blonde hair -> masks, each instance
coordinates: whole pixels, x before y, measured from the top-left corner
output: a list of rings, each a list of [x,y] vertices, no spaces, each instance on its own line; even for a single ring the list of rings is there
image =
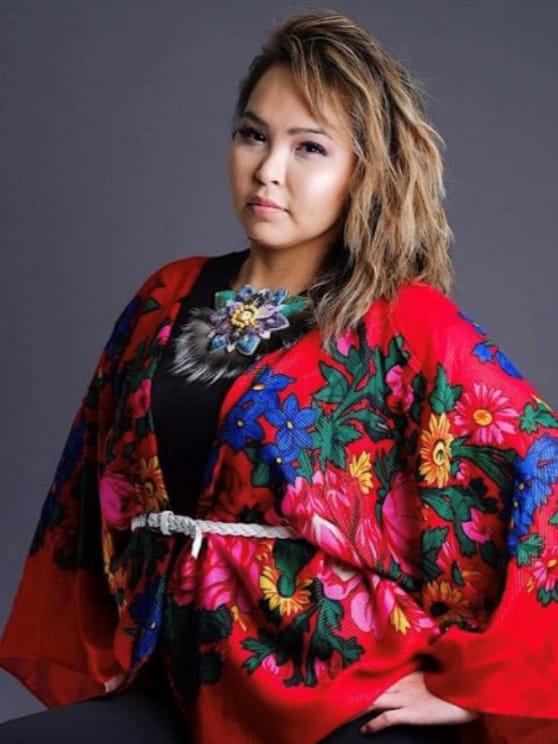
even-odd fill
[[[319,276],[308,292],[314,303],[314,314],[326,343],[357,324],[373,301],[378,298],[393,299],[401,285],[414,280],[424,281],[448,293],[453,274],[448,250],[453,238],[442,203],[445,196],[441,151],[443,140],[426,118],[423,94],[417,82],[370,34],[345,16],[324,9],[294,14],[276,28],[251,64],[246,77],[241,83],[235,111],[236,118],[242,117],[252,91],[260,78],[272,65],[281,64],[288,66],[314,114],[320,119],[326,103],[348,119],[357,162],[347,199],[342,240],[332,248]]]

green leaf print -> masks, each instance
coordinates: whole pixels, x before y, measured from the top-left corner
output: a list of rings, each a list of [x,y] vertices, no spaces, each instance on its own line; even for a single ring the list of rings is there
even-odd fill
[[[254,672],[268,656],[276,655],[276,665],[281,665],[278,659],[280,651],[277,641],[279,637],[261,628],[258,632],[258,638],[247,638],[241,642],[242,647],[249,651],[253,652],[253,655],[248,658],[242,663],[249,673]],[[283,664],[286,656],[282,654]]]
[[[421,493],[422,500],[432,508],[442,518],[447,521],[453,521],[454,514],[450,504],[444,492],[439,491],[435,489],[424,489]]]
[[[531,534],[525,539],[517,543],[517,558],[518,566],[521,567],[529,566],[533,560],[541,556],[544,546],[544,541],[541,535],[535,534]]]
[[[390,389],[385,380],[385,375],[387,371],[385,361],[379,349],[375,348],[373,352],[374,363],[376,371],[366,386],[366,389],[371,407],[375,409],[387,411],[386,399],[390,392]]]
[[[392,447],[387,453],[379,453],[376,457],[373,464],[374,470],[378,479],[381,484],[377,491],[377,495],[375,511],[379,523],[382,524],[382,511],[384,502],[391,488],[391,482],[393,477],[399,472],[400,468],[398,461],[399,456],[396,448]]]
[[[311,482],[314,471],[314,466],[313,459],[310,454],[306,449],[301,449],[298,455],[298,461],[297,474],[307,481]]]
[[[451,574],[452,582],[459,586],[464,586],[465,582],[458,563],[454,561],[451,566]]]
[[[453,486],[443,489],[425,488],[421,489],[421,499],[432,508],[441,517],[448,522],[452,522],[461,552],[466,556],[472,556],[476,551],[476,543],[465,534],[462,524],[472,520],[471,509],[474,508],[484,513],[495,513],[498,507],[494,498],[485,498],[486,487],[479,479],[472,481],[468,488]]]
[[[222,640],[230,635],[232,631],[232,620],[231,613],[228,607],[223,604],[216,610],[201,609],[199,613],[199,629],[198,631],[200,643],[210,643]]]
[[[294,579],[298,573],[316,554],[317,548],[304,540],[283,539],[275,542],[272,552],[276,567],[282,574]]]
[[[500,561],[500,555],[497,547],[493,541],[490,540],[480,545],[480,552],[485,562],[493,568],[497,569]]]
[[[214,650],[211,650],[200,655],[198,663],[199,682],[204,683],[213,684],[219,681],[221,674],[223,663],[221,656]]]
[[[448,528],[428,528],[422,533],[421,540],[421,563],[423,575],[426,582],[431,582],[441,575],[442,571],[437,564],[438,555],[447,537],[448,532]]]
[[[264,487],[268,485],[270,481],[271,475],[270,465],[260,460],[256,465],[252,472],[251,479],[252,485],[256,487]]]
[[[434,389],[429,398],[430,403],[435,413],[439,414],[451,412],[462,393],[463,385],[451,385],[448,380],[447,375],[442,365],[438,363]]]
[[[548,591],[542,588],[537,591],[537,597],[544,606],[548,606],[552,602],[558,602],[558,586],[555,586],[552,591]]]
[[[422,372],[418,372],[413,379],[412,383],[412,387],[414,394],[414,399],[409,412],[411,418],[415,423],[419,423],[421,415],[423,403],[426,395],[427,381]]]
[[[316,400],[339,404],[343,402],[347,396],[349,391],[349,384],[346,378],[340,370],[323,362],[319,362],[319,367],[326,384],[312,397]]]
[[[338,629],[340,626],[344,613],[342,605],[337,601],[324,597],[321,603],[319,623],[324,622],[328,627]]]
[[[155,300],[154,298],[150,297],[144,303],[141,310],[141,313],[144,314],[154,311],[160,308],[160,303]]]
[[[389,425],[389,421],[384,415],[375,413],[372,411],[368,411],[364,424],[365,430],[366,432],[375,443],[389,438],[393,438],[394,434]]]
[[[319,462],[321,469],[325,471],[330,463],[332,463],[344,471],[346,467],[347,445],[354,441],[358,441],[362,436],[361,432],[352,424],[336,422],[331,416],[321,415],[316,422],[316,429],[313,433],[313,437],[319,452]]]
[[[553,414],[551,409],[543,402],[537,401],[537,405],[533,406],[530,402],[525,407],[520,420],[520,431],[527,433],[535,433],[539,427],[558,428],[558,420]]]
[[[517,455],[515,451],[511,449],[504,450],[495,448],[488,446],[480,446],[463,444],[463,438],[454,440],[451,445],[452,457],[466,459],[483,470],[492,481],[505,493],[509,493],[511,488],[513,475],[512,469],[510,465]]]

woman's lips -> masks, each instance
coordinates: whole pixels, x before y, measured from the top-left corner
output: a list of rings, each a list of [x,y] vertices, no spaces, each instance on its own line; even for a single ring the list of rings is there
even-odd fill
[[[281,205],[268,198],[261,195],[254,195],[247,200],[249,205],[257,205],[282,209]]]
[[[252,214],[259,217],[273,217],[285,211],[282,207],[269,200],[258,199],[254,199],[247,202],[247,207]]]
[[[284,211],[282,208],[269,206],[256,203],[248,203],[248,207],[251,212],[256,215],[262,217],[273,216],[280,213]]]

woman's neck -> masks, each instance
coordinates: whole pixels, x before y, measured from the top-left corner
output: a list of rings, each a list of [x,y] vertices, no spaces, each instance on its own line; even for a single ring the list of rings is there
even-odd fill
[[[256,289],[287,289],[291,295],[299,294],[312,285],[324,259],[324,255],[314,255],[299,249],[291,251],[287,250],[262,251],[252,246],[248,255],[236,275],[231,281],[231,287],[235,290],[239,290],[244,284],[249,284]]]

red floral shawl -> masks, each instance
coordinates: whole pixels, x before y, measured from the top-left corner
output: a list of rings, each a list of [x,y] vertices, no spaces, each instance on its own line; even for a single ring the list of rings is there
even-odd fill
[[[170,263],[148,279],[118,319],[77,413],[38,522],[0,647],[0,663],[48,707],[66,705],[132,685],[156,648],[161,648],[175,697],[198,744],[208,744],[226,736],[230,744],[315,742],[345,721],[362,713],[381,691],[428,659],[427,685],[436,695],[484,714],[478,723],[463,729],[465,739],[486,742],[558,742],[558,577],[558,422],[491,339],[442,294],[423,283],[405,286],[393,304],[377,300],[354,330],[346,333],[331,350],[323,349],[316,328],[288,348],[267,354],[235,379],[221,407],[199,505],[199,518],[291,526],[299,540],[206,535],[200,555],[193,559],[189,537],[128,530],[133,515],[168,507],[150,406],[151,381],[177,312],[206,259],[198,256]]]

